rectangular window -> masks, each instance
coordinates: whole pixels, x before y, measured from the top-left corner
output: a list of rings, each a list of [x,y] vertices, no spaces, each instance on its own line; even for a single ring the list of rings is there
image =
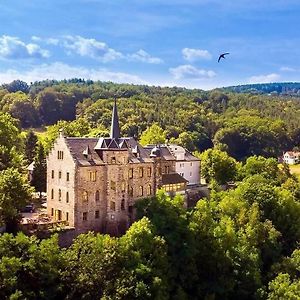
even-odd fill
[[[62,173],[63,172],[59,171],[59,179],[61,179],[62,175]]]
[[[70,193],[66,192],[66,203],[69,203],[69,194]]]
[[[58,198],[59,201],[63,200],[62,199],[62,194],[61,189],[59,189]]]
[[[129,178],[133,178],[133,168],[130,168],[129,171]]]
[[[51,198],[53,201],[54,197],[54,191],[55,190],[51,189]]]
[[[51,173],[51,178],[54,179],[54,170],[52,170]]]
[[[66,175],[66,181],[69,181],[70,179],[69,172],[67,172]]]
[[[116,157],[111,157],[111,163],[114,164],[116,163]]]
[[[111,181],[111,189],[115,191],[116,189],[116,182],[115,181]]]
[[[143,196],[143,186],[140,186],[139,191],[139,196]]]
[[[143,176],[143,167],[139,167],[139,177],[142,178]]]
[[[122,192],[125,192],[126,186],[125,181],[122,181],[121,188]]]
[[[63,160],[63,151],[57,151],[57,157],[59,160]]]
[[[116,209],[116,205],[114,201],[110,201],[110,209],[113,211],[117,210]]]
[[[150,167],[147,168],[147,173],[148,177],[151,177],[152,173],[152,168]]]
[[[192,162],[191,161],[190,166],[192,166]]]
[[[99,219],[100,214],[99,216],[99,210],[96,210],[95,213],[95,219]]]
[[[129,195],[132,197],[133,197],[134,191],[133,192],[133,187],[130,187],[128,191],[129,191]]]
[[[147,191],[147,195],[151,195],[152,193],[152,189],[151,185],[148,185]]]
[[[54,208],[51,208],[51,216],[54,216]]]
[[[88,215],[88,213],[87,212],[83,212],[82,217],[83,221],[87,221]]]
[[[69,219],[69,214],[70,213],[66,212],[66,221],[70,220]]]
[[[89,180],[95,182],[96,180],[96,171],[90,171],[89,174]]]
[[[89,192],[85,191],[83,193],[83,202],[88,202],[88,193]]]
[[[57,210],[57,218],[60,222],[62,219],[62,214],[61,210]]]

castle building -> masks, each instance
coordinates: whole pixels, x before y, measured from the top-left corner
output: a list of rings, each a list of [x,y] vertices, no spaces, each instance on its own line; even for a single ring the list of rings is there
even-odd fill
[[[132,137],[121,137],[116,102],[113,107],[110,137],[90,138],[83,138],[67,137],[61,132],[47,158],[47,213],[56,221],[64,220],[68,222],[69,226],[74,227],[78,234],[92,230],[99,232],[105,232],[117,235],[124,232],[134,220],[134,205],[139,199],[156,195],[158,188],[170,193],[185,193],[188,185],[199,183],[200,179],[200,160],[178,145],[150,145],[143,147]]]

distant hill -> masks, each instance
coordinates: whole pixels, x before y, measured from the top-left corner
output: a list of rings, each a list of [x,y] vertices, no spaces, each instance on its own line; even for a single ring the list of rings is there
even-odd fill
[[[300,97],[300,82],[286,82],[282,83],[272,83],[254,84],[250,84],[235,86],[231,86],[222,88],[221,90],[231,92],[241,93],[262,94],[280,95],[287,96],[295,96]]]

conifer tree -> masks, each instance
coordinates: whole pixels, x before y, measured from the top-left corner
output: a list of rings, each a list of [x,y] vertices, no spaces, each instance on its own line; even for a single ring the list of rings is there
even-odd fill
[[[39,142],[36,149],[36,154],[34,160],[34,167],[33,171],[31,185],[35,186],[36,191],[40,193],[40,197],[41,197],[41,193],[46,191],[46,164],[45,153],[43,145]]]
[[[29,164],[33,161],[35,156],[38,139],[35,133],[31,130],[27,133],[25,141],[25,156]]]

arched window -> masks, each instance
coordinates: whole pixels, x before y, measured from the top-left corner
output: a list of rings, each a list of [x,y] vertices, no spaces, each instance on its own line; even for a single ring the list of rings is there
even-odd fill
[[[70,193],[66,192],[66,203],[69,203],[69,194]]]
[[[100,199],[99,191],[97,190],[95,194],[95,200],[97,203]]]
[[[86,202],[88,201],[88,193],[89,192],[85,191],[83,193],[83,201]]]

